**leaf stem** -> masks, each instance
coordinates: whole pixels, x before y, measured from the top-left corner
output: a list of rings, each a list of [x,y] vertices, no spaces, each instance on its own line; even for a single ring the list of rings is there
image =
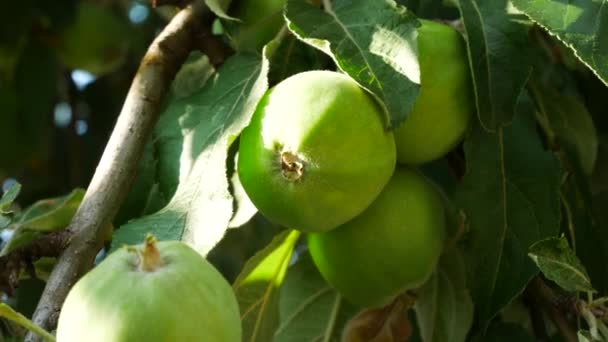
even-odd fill
[[[560,192],[560,197],[566,214],[569,236],[570,234],[570,242],[572,245],[573,252],[576,253],[576,240],[575,229],[572,218],[572,213],[570,205],[564,195],[563,192]]]
[[[20,313],[12,309],[11,307],[4,303],[0,303],[0,317],[3,317],[37,334],[44,339],[49,342],[56,342],[56,338],[51,334],[42,328],[38,326],[31,321]]]
[[[325,332],[323,342],[331,342],[336,323],[339,312],[341,306],[342,298],[340,294],[337,294],[334,302],[330,316],[330,319],[327,325],[326,331]]]

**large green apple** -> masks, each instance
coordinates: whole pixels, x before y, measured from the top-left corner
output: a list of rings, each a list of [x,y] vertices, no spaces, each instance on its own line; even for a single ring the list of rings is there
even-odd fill
[[[419,164],[434,160],[444,155],[456,146],[463,138],[475,109],[472,97],[472,93],[468,62],[465,43],[459,32],[449,26],[442,24],[421,19],[422,24],[418,29],[418,35],[417,39],[420,71],[420,92],[412,111],[404,123],[395,130],[398,162],[406,164]]]
[[[309,71],[289,77],[267,92],[260,101],[248,127],[241,134],[238,162],[238,174],[244,189],[260,212],[271,220],[284,226],[308,232],[330,230],[358,215],[377,197],[392,175],[396,160],[394,136],[385,129],[384,114],[373,99],[349,77],[339,73],[327,71]]]
[[[187,341],[216,342],[241,342],[241,327],[239,309],[235,296],[230,285],[217,270],[200,255],[185,244],[177,241],[156,242],[153,237],[148,237],[143,247],[126,247],[115,252],[77,282],[70,291],[62,308],[58,323],[57,340],[63,342],[131,342],[136,341],[159,342]]]
[[[314,262],[325,279],[348,300],[364,307],[380,307],[386,305],[405,290],[418,287],[424,283],[433,271],[441,253],[446,232],[445,212],[441,195],[432,183],[416,171],[403,167],[397,167],[393,177],[380,195],[363,213],[352,220],[329,232],[308,234],[308,247]]]
[[[237,50],[251,50],[260,51],[265,44],[274,38],[284,22],[283,15],[283,7],[285,4],[285,0],[242,0],[240,1],[233,1],[233,6],[231,9],[230,14],[242,21],[241,25],[234,27],[232,40]]]

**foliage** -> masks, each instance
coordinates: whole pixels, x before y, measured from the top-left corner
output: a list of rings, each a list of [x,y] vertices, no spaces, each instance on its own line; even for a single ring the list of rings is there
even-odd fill
[[[182,240],[208,258],[232,283],[241,311],[244,341],[336,341],[357,336],[410,336],[409,341],[502,341],[553,340],[608,341],[608,117],[608,8],[606,0],[373,0],[286,0],[281,28],[261,52],[234,44],[232,33],[245,28],[230,11],[238,0],[205,0],[216,16],[214,37],[237,48],[222,65],[212,66],[200,52],[193,52],[175,80],[138,167],[138,175],[116,219],[112,241],[105,250],[111,253],[123,244],[139,243],[149,231],[162,240]],[[450,239],[434,272],[423,286],[375,312],[348,302],[325,281],[312,262],[301,233],[291,227],[278,227],[261,215],[249,201],[235,172],[239,135],[248,124],[259,100],[269,88],[295,73],[319,68],[347,74],[373,97],[385,115],[387,131],[406,123],[420,91],[420,67],[416,37],[421,17],[455,27],[464,39],[475,114],[462,143],[440,158],[419,167],[442,191],[447,209]],[[59,42],[63,32],[75,23],[79,2],[53,7],[42,1],[9,1],[0,13],[0,182],[14,176],[24,185],[7,187],[0,201],[0,237],[3,257],[44,235],[65,229],[84,196],[83,191],[106,141],[141,56],[171,10],[155,10],[143,24],[127,24],[120,57],[109,62],[95,61],[93,71],[104,75],[80,89],[69,76],[72,69],[62,61]],[[70,125],[53,127],[48,119],[58,103],[72,109]],[[47,261],[20,275],[21,282],[43,279],[54,263]],[[107,1],[107,10],[125,20],[131,1]],[[23,335],[11,322],[0,321],[0,337]],[[1,300],[15,307],[21,296],[37,299],[40,293],[24,291]],[[76,121],[87,121],[89,130],[85,136],[76,136]]]

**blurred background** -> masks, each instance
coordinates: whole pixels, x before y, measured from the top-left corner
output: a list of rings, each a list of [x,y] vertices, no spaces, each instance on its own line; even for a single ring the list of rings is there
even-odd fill
[[[5,190],[15,179],[24,185],[19,200],[22,205],[43,198],[64,194],[76,187],[86,187],[111,131],[139,62],[149,44],[166,22],[147,2],[127,0],[76,1],[72,0],[49,1],[41,0],[6,1],[0,14],[0,182]]]

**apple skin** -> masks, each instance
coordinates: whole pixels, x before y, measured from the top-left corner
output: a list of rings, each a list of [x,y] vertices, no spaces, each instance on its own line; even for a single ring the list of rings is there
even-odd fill
[[[234,5],[229,14],[241,20],[242,24],[235,29],[232,40],[236,50],[241,51],[261,51],[264,45],[274,38],[284,23],[283,10],[286,0],[243,0],[241,1],[234,1]]]
[[[138,263],[139,255],[125,246],[110,255],[96,267],[80,279],[70,291],[62,308],[58,323],[57,340],[63,342],[126,342],[139,341],[162,342],[184,341],[241,342],[241,327],[239,309],[235,296],[230,285],[217,270],[200,255],[181,241],[158,242],[157,247],[164,264],[153,271],[142,270]]]
[[[260,101],[248,127],[243,131],[240,141],[237,169],[243,187],[253,203],[264,216],[278,224],[306,232],[330,230],[358,215],[377,197],[392,175],[396,161],[394,138],[391,132],[385,129],[384,115],[374,99],[348,77],[339,73],[327,71],[309,71],[289,77],[267,92]]]
[[[399,165],[392,178],[378,198],[358,217],[329,232],[308,234],[308,247],[314,262],[326,281],[353,304],[373,308],[387,305],[405,290],[416,288],[422,285],[433,272],[442,250],[446,233],[446,217],[441,195],[435,185],[416,171]]]
[[[422,24],[418,29],[418,49],[420,69],[420,93],[408,118],[394,131],[397,148],[397,159],[399,163],[416,165],[428,162],[440,158],[456,146],[463,138],[475,111],[465,42],[458,31],[447,25],[425,20],[420,20]]]

